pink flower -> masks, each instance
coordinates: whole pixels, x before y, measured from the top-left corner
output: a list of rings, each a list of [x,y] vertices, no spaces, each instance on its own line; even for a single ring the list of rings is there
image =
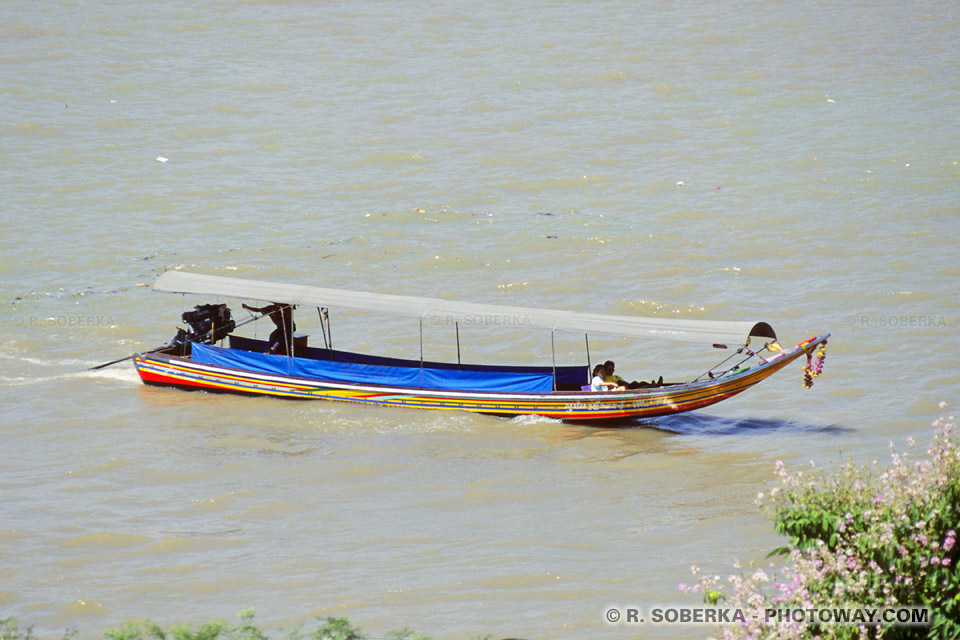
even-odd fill
[[[945,567],[949,567],[951,563],[951,559],[947,557],[946,557],[941,560],[941,565]]]

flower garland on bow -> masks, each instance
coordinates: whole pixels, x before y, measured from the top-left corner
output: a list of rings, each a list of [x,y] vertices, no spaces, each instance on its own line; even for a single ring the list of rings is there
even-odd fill
[[[821,375],[825,358],[826,342],[822,342],[815,355],[807,352],[807,364],[804,368],[804,387],[809,389],[814,383],[814,379]]]

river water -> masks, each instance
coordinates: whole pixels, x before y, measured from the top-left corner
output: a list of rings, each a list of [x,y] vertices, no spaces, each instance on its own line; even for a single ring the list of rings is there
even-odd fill
[[[771,483],[777,458],[790,465],[887,458],[889,442],[928,444],[940,401],[960,402],[958,280],[960,276],[959,5],[955,3],[553,2],[375,3],[43,0],[5,3],[0,11],[0,257],[0,453],[0,611],[51,635],[73,625],[85,639],[134,618],[192,625],[251,606],[269,631],[343,614],[376,638],[405,625],[438,638],[496,637],[551,638],[706,637],[710,628],[606,625],[607,608],[700,604],[677,590],[695,564],[718,574],[755,563],[780,542],[753,499]],[[521,419],[185,393],[142,386],[129,363],[90,373],[86,367],[167,342],[183,311],[208,300],[153,293],[149,283],[170,268],[326,286],[517,305],[682,318],[769,320],[785,345],[832,331],[823,378],[805,391],[799,363],[747,393],[701,412],[612,429]],[[614,357],[624,377],[691,378],[726,355],[718,350],[597,338],[590,342],[593,359]],[[418,325],[408,320],[333,313],[336,347],[417,358]],[[499,327],[460,328],[466,361],[550,364],[550,334]],[[456,357],[453,331],[425,326],[427,357]],[[582,336],[557,336],[559,362],[585,363]],[[306,312],[297,321],[317,345],[320,323]]]

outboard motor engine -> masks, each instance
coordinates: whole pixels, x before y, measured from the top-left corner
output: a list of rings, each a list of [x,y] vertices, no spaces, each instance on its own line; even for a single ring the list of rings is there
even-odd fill
[[[182,321],[190,327],[190,331],[180,328],[173,342],[179,347],[179,355],[187,357],[190,353],[190,343],[212,344],[226,337],[236,327],[230,308],[225,304],[196,305],[193,310],[182,313]]]

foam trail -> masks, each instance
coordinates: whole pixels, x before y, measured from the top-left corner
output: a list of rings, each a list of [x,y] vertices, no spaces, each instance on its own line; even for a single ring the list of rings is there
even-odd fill
[[[0,352],[0,361],[7,361],[9,372],[21,375],[0,375],[0,387],[19,387],[80,378],[93,378],[138,384],[140,379],[130,366],[117,365],[112,368],[106,368],[93,371],[86,370],[97,363],[93,361],[67,358],[59,359],[43,359]],[[22,369],[40,368],[36,375],[30,375]],[[62,372],[49,373],[50,369],[58,369]]]

